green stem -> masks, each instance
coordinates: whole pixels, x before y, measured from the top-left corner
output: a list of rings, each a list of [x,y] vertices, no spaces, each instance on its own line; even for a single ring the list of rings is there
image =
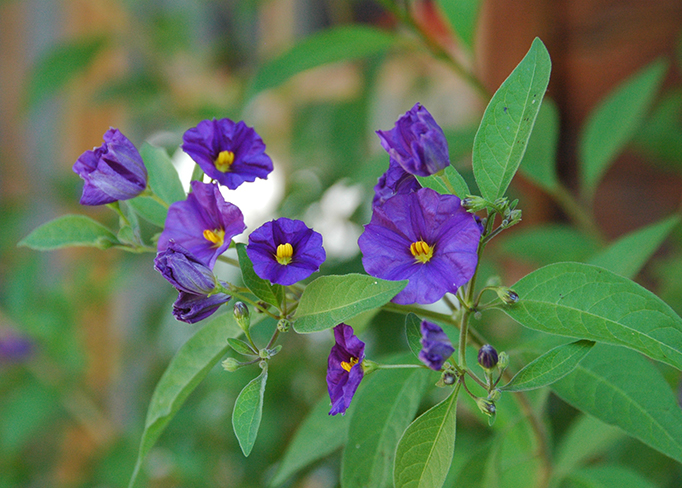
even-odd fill
[[[218,260],[234,266],[239,268],[239,264],[238,260],[237,260],[223,255],[219,255],[221,256],[218,256]]]
[[[377,362],[377,369],[401,369],[412,368],[427,369],[426,367],[422,365],[410,364],[378,364]]]
[[[146,189],[141,193],[142,196],[146,196],[151,198],[162,206],[167,209],[169,208],[169,204],[162,199],[155,193],[154,192],[150,186],[148,185]]]

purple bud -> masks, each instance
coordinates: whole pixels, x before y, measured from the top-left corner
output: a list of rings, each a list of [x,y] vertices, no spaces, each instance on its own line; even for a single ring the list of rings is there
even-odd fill
[[[212,271],[189,252],[185,248],[171,240],[167,248],[163,251],[158,253],[155,259],[154,264],[155,269],[179,291],[194,294],[207,294],[213,291],[216,285],[216,281]]]
[[[498,356],[497,352],[494,347],[488,344],[481,346],[478,355],[478,361],[481,366],[485,369],[489,370],[493,368],[497,365],[498,361]]]
[[[422,336],[421,340],[422,348],[418,356],[420,360],[428,367],[437,371],[441,369],[444,363],[453,353],[454,349],[449,339],[441,327],[431,322],[424,320],[421,324],[420,328]]]
[[[117,129],[111,128],[103,136],[104,142],[101,147],[83,153],[73,166],[73,171],[79,175],[85,182],[80,202],[83,205],[100,205],[134,198],[144,191],[147,185],[147,172],[140,154],[130,140]]]

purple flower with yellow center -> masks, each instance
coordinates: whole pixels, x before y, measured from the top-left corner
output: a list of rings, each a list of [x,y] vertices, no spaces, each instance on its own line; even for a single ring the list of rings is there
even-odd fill
[[[454,293],[473,276],[478,262],[477,252],[481,231],[473,216],[461,206],[459,198],[453,195],[441,195],[430,189],[424,188],[415,192],[393,196],[382,205],[374,207],[372,217],[358,241],[363,255],[362,262],[367,273],[376,277],[389,280],[409,280],[408,285],[391,300],[399,304],[426,304],[436,302],[449,292]]]
[[[238,207],[225,201],[219,189],[218,185],[196,181],[192,181],[191,186],[192,190],[186,200],[173,203],[168,210],[164,231],[160,235],[157,248],[160,252],[168,247],[169,242],[173,240],[186,249],[207,266],[212,269],[218,257],[228,248],[233,237],[243,232],[246,228],[242,214]]]
[[[422,320],[420,327],[422,337],[420,341],[422,348],[418,356],[419,360],[423,362],[428,367],[439,372],[445,361],[454,353],[454,349],[448,337],[440,326],[427,320]]]
[[[328,415],[344,414],[348,408],[355,393],[364,376],[363,365],[365,344],[354,335],[352,327],[342,323],[334,328],[335,345],[331,349],[328,361],[327,382],[329,395],[332,403],[332,408]]]
[[[401,194],[410,193],[421,188],[421,186],[415,177],[407,172],[392,158],[390,158],[388,170],[379,178],[377,184],[374,188],[375,194],[372,204],[373,206],[383,204],[389,198],[397,194]]]
[[[180,292],[173,306],[173,314],[178,320],[189,323],[195,323],[211,315],[223,304],[230,300],[231,296],[215,290],[218,285],[227,286],[223,283],[218,283],[211,269],[198,259],[182,246],[171,240],[165,250],[158,253],[154,262],[155,269]]]
[[[409,174],[420,176],[428,176],[436,173],[444,169],[450,164],[447,141],[442,130],[428,111],[418,102],[411,109],[398,119],[393,129],[386,131],[376,131],[383,147],[396,162]]]
[[[326,258],[326,254],[322,244],[322,236],[306,226],[303,221],[281,218],[264,224],[249,235],[249,242],[246,248],[247,254],[253,264],[254,271],[259,277],[281,285],[291,285],[308,277],[319,268]]]
[[[184,133],[182,149],[199,165],[206,175],[231,189],[235,189],[244,182],[253,182],[257,178],[266,178],[273,169],[272,159],[265,153],[265,145],[261,138],[254,129],[248,126],[242,121],[236,123],[228,118],[218,120],[204,120],[195,127],[189,129]]]
[[[147,183],[147,172],[141,156],[132,142],[117,129],[111,128],[103,135],[104,143],[100,147],[84,152],[77,160],[72,169],[85,181],[80,202],[83,205],[101,205],[134,198],[146,189]]]

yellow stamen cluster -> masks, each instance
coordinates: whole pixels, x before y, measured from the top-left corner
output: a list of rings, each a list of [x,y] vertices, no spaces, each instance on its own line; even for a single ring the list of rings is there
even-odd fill
[[[218,156],[214,162],[214,164],[217,170],[223,173],[225,173],[229,171],[234,161],[235,157],[234,152],[225,150],[219,153]]]
[[[220,228],[211,230],[207,229],[203,231],[203,237],[208,241],[214,244],[216,247],[220,247],[224,242],[225,231]]]
[[[341,363],[341,367],[348,372],[350,372],[352,367],[357,364],[359,363],[358,358],[352,357],[351,357],[349,361],[349,362],[342,361]]]
[[[279,244],[276,250],[275,258],[279,264],[283,265],[287,265],[291,263],[293,255],[293,247],[289,242],[284,244]]]
[[[430,246],[422,240],[420,240],[415,242],[410,245],[410,251],[415,258],[415,260],[421,263],[425,263],[429,262],[433,255],[434,248]]]

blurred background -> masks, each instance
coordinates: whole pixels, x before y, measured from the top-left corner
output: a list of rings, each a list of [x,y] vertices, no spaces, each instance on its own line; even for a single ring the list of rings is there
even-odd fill
[[[538,266],[561,260],[585,260],[596,250],[628,233],[679,212],[682,183],[682,3],[678,0],[418,0],[411,3],[411,23],[398,18],[380,2],[368,0],[0,0],[0,465],[0,487],[127,487],[153,388],[177,348],[198,329],[175,321],[170,313],[175,291],[153,270],[151,256],[78,247],[43,254],[16,244],[41,223],[67,213],[86,214],[114,229],[118,219],[105,208],[78,206],[82,182],[70,169],[80,153],[100,145],[109,126],[120,128],[138,147],[144,141],[166,148],[188,181],[187,158],[178,149],[184,131],[207,117],[242,119],[260,133],[277,168],[267,183],[243,186],[231,201],[244,208],[250,230],[276,215],[302,219],[324,235],[328,256],[323,273],[363,272],[356,240],[369,218],[372,188],[389,163],[373,131],[390,129],[399,116],[420,101],[447,132],[453,164],[472,182],[470,161],[473,137],[489,97],[521,60],[536,35],[546,44],[554,64],[548,94],[556,107],[559,124],[547,156],[555,159],[562,191],[549,192],[525,173],[515,179],[510,192],[521,200],[524,222],[490,246],[486,274],[499,274],[507,286]],[[151,452],[143,470],[144,484],[159,487],[265,487],[298,423],[327,390],[324,381],[330,336],[286,337],[300,347],[285,347],[271,371],[259,438],[249,459],[242,456],[230,425],[231,411],[237,393],[255,374],[250,370],[228,374],[216,367],[192,395]],[[616,87],[658,59],[665,73],[629,138],[590,199],[579,193],[580,138],[590,114]],[[273,61],[310,36],[346,25],[369,26],[392,35],[382,46],[371,46],[350,59],[305,70],[306,58],[292,58],[283,66]],[[682,313],[682,235],[678,225],[636,279]],[[680,466],[633,440],[625,439],[602,454],[635,467],[662,486],[680,486]],[[375,317],[366,337],[375,356],[404,347],[401,321],[385,313]],[[291,479],[287,486],[336,487],[339,459],[332,457]],[[480,328],[503,345],[517,342],[521,332],[501,316]],[[558,437],[577,412],[552,396],[553,427]],[[678,388],[680,375],[661,366],[672,387]],[[469,432],[485,436],[474,422]],[[146,226],[148,236],[159,230]]]

